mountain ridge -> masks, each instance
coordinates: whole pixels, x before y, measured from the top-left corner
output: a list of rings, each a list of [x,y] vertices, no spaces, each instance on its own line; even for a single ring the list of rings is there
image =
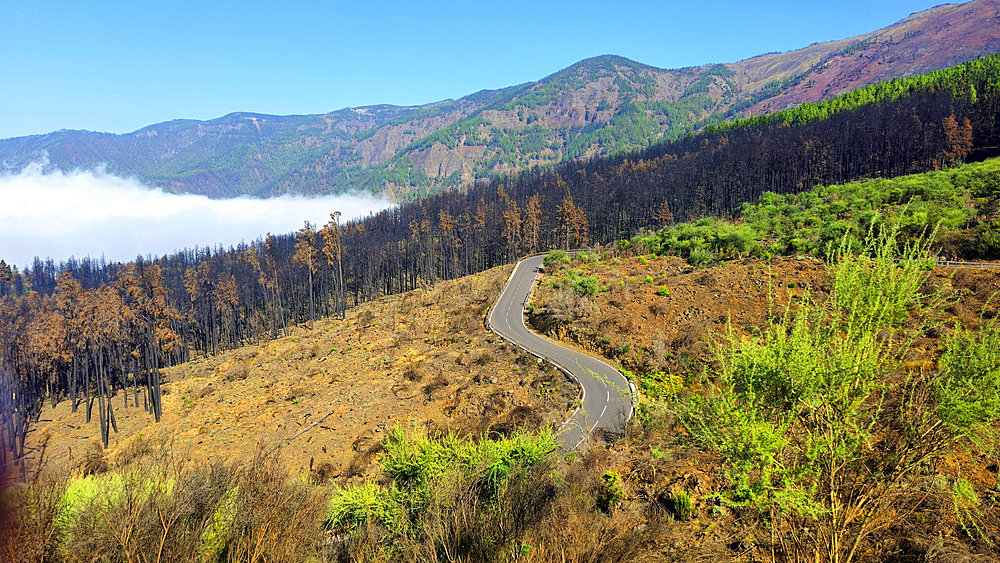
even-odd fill
[[[854,38],[818,43],[784,53],[768,53],[733,63],[719,63],[666,70],[612,54],[587,58],[539,80],[493,90],[485,89],[460,98],[413,106],[381,104],[342,109],[322,114],[280,116],[237,111],[208,121],[181,119],[153,124],[123,135],[68,130],[0,140],[0,162],[5,170],[16,171],[44,156],[55,169],[105,167],[111,173],[131,176],[174,193],[189,192],[218,197],[329,193],[364,190],[403,202],[480,179],[581,158],[598,157],[641,149],[735,117],[757,115],[824,99],[873,82],[934,70],[1000,51],[1000,0],[978,0],[964,4],[946,4],[912,14],[895,24]]]

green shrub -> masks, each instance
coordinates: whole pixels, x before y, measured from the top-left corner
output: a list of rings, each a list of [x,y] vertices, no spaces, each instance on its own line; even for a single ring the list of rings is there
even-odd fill
[[[129,495],[135,495],[141,503],[158,492],[169,492],[173,485],[173,480],[168,480],[162,484],[147,478],[141,478],[131,473],[127,475],[120,473],[107,473],[70,479],[59,505],[56,521],[58,533],[69,536],[81,517],[94,517],[94,510],[108,510],[126,500]]]
[[[237,510],[237,500],[239,493],[239,487],[230,487],[220,501],[212,515],[211,519],[206,525],[201,537],[201,549],[202,561],[217,561],[223,553],[231,540],[231,525]]]
[[[316,561],[326,495],[317,487],[290,479],[275,455],[262,452],[250,462],[231,465],[190,463],[173,459],[169,452],[161,451],[156,456],[141,456],[99,475],[67,479],[60,469],[27,487],[15,515],[18,532],[14,547],[39,556],[29,560],[54,560],[68,563],[102,561],[192,561],[213,562],[223,560]],[[6,552],[8,536],[0,532],[0,549]]]
[[[94,502],[102,488],[107,485],[103,482],[109,479],[92,475],[88,476],[70,479],[59,505],[56,520],[57,531],[61,534],[69,533],[80,514],[90,507]]]
[[[568,269],[559,276],[552,278],[549,282],[550,286],[557,289],[567,287],[578,295],[585,297],[590,297],[595,296],[599,288],[599,283],[596,276],[586,276],[578,270],[572,269]]]
[[[684,379],[682,375],[673,373],[661,372],[654,373],[644,373],[639,375],[639,385],[643,392],[649,397],[654,399],[669,396],[675,396],[684,386]]]
[[[362,528],[372,524],[377,524],[390,531],[398,530],[403,522],[399,493],[395,488],[383,488],[372,480],[334,492],[329,501],[324,525],[330,529],[349,529]]]
[[[717,450],[726,460],[726,474],[733,489],[723,496],[728,505],[784,515],[798,536],[813,538],[798,545],[800,555],[816,560],[851,562],[862,539],[888,525],[874,515],[903,508],[916,501],[901,484],[927,460],[943,454],[963,436],[981,444],[986,424],[1000,418],[996,366],[997,343],[992,335],[973,339],[960,332],[948,345],[957,352],[942,361],[943,374],[934,385],[941,407],[927,405],[927,394],[912,391],[919,381],[893,391],[894,379],[889,377],[901,364],[910,342],[901,336],[901,323],[933,318],[942,301],[920,292],[927,278],[918,261],[927,255],[927,245],[920,242],[904,246],[903,261],[895,263],[898,229],[890,228],[869,239],[859,255],[851,252],[847,237],[837,254],[831,299],[822,305],[805,298],[797,309],[766,329],[762,337],[747,341],[732,331],[718,348],[719,382],[710,398],[693,397],[681,404],[681,420],[701,445]],[[976,370],[961,371],[957,365],[967,355],[983,358],[983,364],[969,362]],[[902,397],[902,404],[888,408],[884,400],[890,395]]]
[[[994,220],[989,222],[985,222],[978,225],[975,231],[975,237],[974,250],[981,258],[990,259],[996,259],[1000,258],[1000,220]]]
[[[960,434],[971,428],[978,430],[973,436],[989,435],[993,433],[989,423],[1000,417],[1000,328],[996,317],[982,323],[979,330],[973,331],[959,325],[946,340],[944,352],[939,361],[940,374],[933,382],[933,391],[937,400],[937,414],[953,433]]]
[[[872,230],[864,247],[857,249],[846,236],[834,256],[834,291],[832,296],[835,310],[844,324],[862,329],[896,326],[907,318],[921,296],[919,291],[927,277],[923,264],[930,257],[930,239],[904,245],[901,252],[898,237],[898,228],[889,227],[877,235]]]
[[[402,506],[412,521],[426,506],[433,494],[434,487],[452,473],[458,474],[483,501],[492,502],[503,488],[512,472],[525,468],[547,466],[558,447],[551,432],[543,431],[533,434],[517,432],[510,436],[493,440],[483,437],[477,441],[451,434],[436,440],[431,440],[423,429],[414,428],[408,433],[397,428],[389,432],[383,444],[385,455],[382,461],[383,472],[394,481],[392,487],[385,490],[370,482],[335,494],[331,502],[331,514],[341,515],[327,519],[329,524],[356,525],[367,521],[369,511],[376,515],[383,525],[397,524],[400,517],[392,506]],[[349,495],[345,499],[337,500],[344,495]]]
[[[691,250],[689,257],[690,263],[696,266],[702,266],[710,264],[714,262],[716,258],[714,253],[710,250],[706,248],[696,248]]]
[[[569,264],[571,261],[564,250],[551,250],[545,257],[543,260],[543,264],[547,269],[559,264]]]
[[[541,518],[551,497],[549,474],[558,447],[552,434],[548,430],[536,433],[518,432],[503,438],[444,436],[432,440],[421,426],[406,432],[396,427],[384,439],[383,474],[393,480],[387,486],[371,481],[335,491],[328,504],[326,523],[327,529],[354,530],[351,552],[368,553],[361,559],[410,560],[435,560],[441,550],[446,550],[454,560],[496,560],[516,543],[527,527]],[[413,550],[423,554],[415,558]]]
[[[665,296],[663,297],[669,296],[670,292],[668,287],[665,285],[661,285],[658,289],[656,293],[660,296]]]
[[[953,230],[966,228],[977,216],[992,216],[1000,199],[996,186],[1000,183],[1000,160],[993,160],[965,165],[955,169],[889,179],[877,179],[830,186],[817,186],[808,191],[791,194],[764,193],[757,202],[744,204],[739,224],[708,217],[689,223],[682,223],[620,242],[621,249],[640,247],[661,255],[668,254],[686,256],[696,266],[706,265],[716,260],[785,254],[791,252],[829,256],[845,238],[857,246],[861,236],[873,227],[892,226],[898,229],[902,241],[920,239],[926,231],[939,227],[942,238]],[[1000,256],[1000,222],[981,222],[975,227],[971,250],[984,258]]]
[[[582,296],[592,296],[596,295],[598,288],[598,279],[594,276],[587,276],[585,277],[579,277],[572,281],[572,289],[578,294]]]
[[[676,488],[672,494],[672,501],[674,512],[677,518],[682,521],[689,521],[694,516],[695,511],[691,495],[685,490],[681,488]]]
[[[978,536],[984,539],[987,543],[991,543],[990,537],[980,526],[976,518],[982,516],[981,501],[972,484],[964,478],[960,478],[952,484],[951,493],[954,513],[959,523],[970,537]]]
[[[610,512],[611,509],[624,498],[625,494],[620,475],[617,472],[608,470],[602,477],[598,486],[596,502],[597,508],[603,512]]]

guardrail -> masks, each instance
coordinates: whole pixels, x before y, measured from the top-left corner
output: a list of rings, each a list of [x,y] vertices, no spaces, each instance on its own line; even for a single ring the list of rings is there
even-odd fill
[[[993,269],[1000,268],[1000,263],[978,262],[957,261],[945,260],[931,260],[936,266],[969,268],[980,269]],[[901,258],[895,258],[894,261],[898,263],[904,260]]]
[[[935,260],[934,263],[939,266],[950,267],[959,267],[983,269],[987,269],[1000,268],[1000,263],[972,262],[957,261],[939,260]]]

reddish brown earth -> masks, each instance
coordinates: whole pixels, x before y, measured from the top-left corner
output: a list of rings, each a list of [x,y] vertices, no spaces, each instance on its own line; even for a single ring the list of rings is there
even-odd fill
[[[697,376],[712,357],[711,347],[732,329],[744,334],[755,334],[770,317],[785,315],[790,300],[793,304],[807,295],[820,303],[831,289],[825,264],[813,256],[777,257],[770,260],[748,259],[708,268],[694,268],[681,258],[639,256],[589,264],[573,263],[572,268],[597,277],[600,286],[607,288],[592,299],[569,298],[566,291],[556,290],[543,281],[534,295],[534,314],[529,318],[534,326],[554,338],[573,342],[589,351],[617,360],[628,369]],[[950,302],[936,330],[915,340],[912,362],[932,362],[941,338],[957,320],[965,326],[977,327],[980,313],[996,315],[999,300],[992,297],[1000,291],[1000,271],[953,268],[937,268],[928,282],[928,287],[942,285]],[[667,295],[658,294],[665,286]]]
[[[917,13],[888,27],[850,39],[818,44],[786,53],[762,55],[729,66],[748,91],[755,91],[770,81],[786,79],[800,74],[803,78],[799,84],[748,109],[746,115],[769,113],[808,102],[814,102],[831,98],[862,86],[950,67],[983,56],[992,55],[1000,50],[1000,3],[996,0],[978,0],[960,4],[945,4]]]
[[[726,333],[730,325],[738,330],[749,333],[764,325],[769,315],[783,315],[790,298],[799,299],[807,292],[820,299],[829,291],[824,265],[819,261],[808,257],[776,258],[770,261],[748,260],[711,268],[696,269],[679,257],[644,258],[630,257],[597,264],[573,264],[576,268],[596,277],[605,289],[592,300],[570,300],[576,303],[565,303],[565,292],[555,290],[543,281],[535,295],[536,309],[530,320],[536,327],[558,339],[572,341],[593,352],[613,358],[629,369],[653,373],[662,371],[694,375],[711,356],[710,346],[714,338]],[[658,294],[665,286],[667,295]]]

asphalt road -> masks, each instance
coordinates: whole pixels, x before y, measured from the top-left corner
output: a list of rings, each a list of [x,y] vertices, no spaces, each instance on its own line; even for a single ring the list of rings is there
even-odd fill
[[[591,436],[600,439],[607,433],[618,434],[633,414],[632,395],[629,383],[619,371],[603,361],[557,344],[529,330],[525,325],[523,313],[545,256],[534,256],[521,261],[516,266],[488,318],[488,323],[495,332],[536,356],[548,360],[576,378],[582,389],[582,402],[557,432],[565,451],[575,450]]]

